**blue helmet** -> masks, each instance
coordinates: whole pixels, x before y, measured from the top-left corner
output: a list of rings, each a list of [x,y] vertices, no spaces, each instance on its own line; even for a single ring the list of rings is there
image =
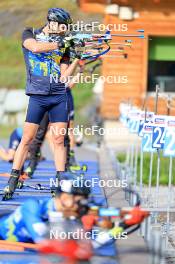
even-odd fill
[[[52,21],[57,22],[61,24],[67,24],[65,25],[72,24],[73,21],[72,20],[69,13],[64,9],[62,8],[50,8],[48,11],[47,19],[48,21]]]

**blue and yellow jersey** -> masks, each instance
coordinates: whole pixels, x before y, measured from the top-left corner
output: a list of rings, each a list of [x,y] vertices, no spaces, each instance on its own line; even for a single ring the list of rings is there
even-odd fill
[[[27,73],[27,78],[26,93],[29,94],[61,94],[65,93],[66,88],[64,84],[59,81],[61,73],[60,67],[61,63],[69,63],[69,53],[68,49],[64,48],[59,49],[47,52],[38,53],[34,53],[28,50],[23,46],[23,50]],[[35,30],[30,28],[25,30],[24,30],[22,38],[23,43],[27,39],[33,38],[37,41],[42,42],[49,42],[48,36],[43,33],[41,29]]]
[[[47,233],[48,229],[47,228],[47,222],[49,217],[49,213],[56,211],[54,205],[54,199],[49,199],[40,201],[31,199],[27,201],[21,206],[16,209],[12,214],[4,216],[0,220],[0,237],[5,240],[16,242],[37,242],[43,239]]]

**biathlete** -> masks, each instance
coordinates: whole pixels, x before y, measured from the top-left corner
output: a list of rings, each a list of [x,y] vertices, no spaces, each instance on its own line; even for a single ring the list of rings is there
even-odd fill
[[[75,113],[74,108],[74,99],[72,94],[72,90],[76,83],[78,83],[80,74],[80,72],[79,72],[74,76],[73,76],[72,80],[66,83],[67,90],[68,106],[68,132],[67,137],[68,141],[67,148],[67,154],[66,169],[71,171],[75,169],[77,171],[82,169],[81,166],[78,165],[76,160],[75,158],[75,154],[74,150],[75,146],[74,127],[74,117]],[[50,146],[53,152],[54,147],[53,145],[52,134],[48,132],[46,135],[46,139],[47,137]]]
[[[84,185],[78,186],[72,181],[66,180],[62,180],[61,185],[57,188],[55,188],[56,193],[54,199],[37,200],[33,199],[26,201],[23,205],[19,207],[12,213],[0,217],[0,233],[1,245],[3,240],[6,240],[10,242],[21,242],[26,243],[25,245],[26,249],[30,248],[31,243],[35,243],[36,245],[35,249],[43,254],[52,254],[66,257],[72,259],[89,259],[91,256],[91,247],[89,241],[82,241],[79,244],[77,241],[70,239],[66,241],[61,239],[61,235],[55,240],[50,240],[50,234],[56,232],[55,226],[57,226],[60,233],[63,232],[75,232],[77,228],[81,231],[81,226],[79,223],[79,217],[86,212],[83,205],[81,210],[81,202],[87,199],[87,198],[90,193],[90,188]]]
[[[16,209],[13,213],[0,217],[0,240],[7,240],[12,242],[16,242],[39,243],[47,239],[49,232],[49,224],[56,224],[60,231],[65,231],[66,225],[65,219],[70,219],[70,229],[75,231],[77,223],[81,224],[84,232],[89,232],[92,236],[91,241],[94,251],[101,255],[107,254],[107,250],[104,251],[104,247],[108,247],[115,243],[116,238],[124,233],[123,232],[132,226],[140,223],[149,215],[137,207],[133,208],[129,213],[128,211],[126,217],[123,217],[121,222],[117,222],[114,224],[109,217],[101,217],[88,206],[88,198],[91,192],[90,187],[87,187],[85,181],[69,180],[62,180],[59,186],[54,190],[56,191],[55,198],[43,200],[28,200],[21,206]],[[97,232],[93,233],[93,230],[100,230]],[[53,246],[51,240],[49,243]],[[64,230],[61,230],[62,226]],[[50,226],[51,230],[52,226]],[[87,240],[89,240],[88,236]]]
[[[48,113],[46,113],[39,127],[35,137],[30,146],[30,156],[28,165],[25,171],[28,177],[32,177],[33,174],[40,159],[41,153],[41,147],[45,138],[48,140],[50,146],[53,153],[54,153],[54,148],[53,139],[51,135],[51,133],[49,133],[49,118]],[[66,88],[68,107],[68,120],[69,120],[68,124],[68,128],[73,127],[74,113],[74,101],[72,93],[70,88]],[[69,162],[65,161],[67,166],[76,165],[76,163],[74,155],[74,151],[73,149],[75,144],[74,141],[74,136],[72,131],[71,129],[68,140],[70,141],[70,150],[67,150],[66,155],[70,157],[70,158]]]
[[[79,76],[81,71],[82,71],[82,67],[80,67],[79,71],[76,76],[74,76],[72,81],[66,84],[66,89],[68,104],[68,127],[69,131],[67,139],[67,148],[66,169],[72,169],[77,171],[82,169],[77,163],[75,158],[75,154],[74,150],[75,146],[75,140],[73,131],[74,125],[74,113],[75,115],[74,106],[74,99],[72,93],[72,89],[78,81]],[[49,118],[48,113],[46,113],[39,127],[35,137],[30,146],[30,159],[27,168],[25,169],[25,173],[26,173],[28,177],[32,177],[38,163],[41,154],[41,147],[45,138],[45,136],[48,141],[50,146],[53,153],[54,153],[54,147],[53,140],[51,134],[50,132],[49,134]],[[74,71],[77,66],[74,62],[74,69],[73,66],[71,72],[75,72]]]
[[[20,242],[31,242],[36,243],[40,241],[45,239],[48,233],[48,227],[49,217],[54,213],[59,212],[58,216],[60,220],[65,217],[72,216],[79,216],[80,201],[86,199],[90,193],[90,188],[85,186],[85,184],[78,186],[71,180],[62,180],[60,186],[54,189],[55,193],[56,191],[55,197],[50,199],[40,200],[33,199],[26,201],[23,205],[19,207],[12,213],[4,216],[0,218],[0,238],[4,240]]]
[[[12,196],[17,186],[21,168],[26,158],[30,144],[34,138],[38,129],[40,123],[46,112],[48,112],[51,125],[57,133],[54,133],[53,137],[54,149],[54,157],[57,174],[56,175],[56,179],[61,179],[62,174],[65,170],[66,151],[65,142],[65,136],[60,132],[64,129],[67,129],[68,115],[68,106],[65,83],[61,82],[63,76],[66,77],[71,75],[71,71],[78,63],[78,59],[76,59],[70,64],[70,59],[69,52],[62,37],[65,35],[66,29],[72,22],[72,20],[69,13],[63,9],[59,8],[52,8],[49,9],[47,18],[48,22],[45,26],[39,29],[28,28],[24,30],[22,37],[22,45],[26,67],[27,75],[26,94],[30,96],[28,108],[21,141],[15,154],[13,165],[10,178],[4,192],[3,200],[10,199]],[[54,35],[60,36],[60,39],[50,43],[50,35]]]

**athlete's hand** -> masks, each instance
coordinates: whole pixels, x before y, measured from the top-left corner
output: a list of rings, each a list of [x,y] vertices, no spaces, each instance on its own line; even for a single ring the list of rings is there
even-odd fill
[[[124,221],[122,222],[128,226],[139,224],[147,217],[149,216],[149,212],[143,211],[139,206],[135,206],[137,207],[134,207],[131,211],[124,215]]]
[[[79,72],[82,73],[84,72],[85,64],[86,63],[85,60],[79,59],[79,63],[78,61],[79,67]]]
[[[85,65],[85,60],[79,60],[79,66],[82,67]]]

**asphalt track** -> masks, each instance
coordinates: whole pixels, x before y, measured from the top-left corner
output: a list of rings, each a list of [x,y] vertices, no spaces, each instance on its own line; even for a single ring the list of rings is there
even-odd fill
[[[0,201],[0,217],[7,212],[12,212],[18,206],[25,202],[27,199],[32,198],[40,199],[51,198],[50,190],[36,190],[28,187],[24,187],[21,189],[17,189],[12,200],[6,201]],[[7,252],[5,249],[0,249],[0,264],[15,264],[19,263],[32,264],[45,263],[41,256],[39,256],[31,252],[19,252],[11,251]],[[46,160],[39,163],[35,172],[32,179],[24,181],[28,185],[34,185],[40,184],[45,187],[49,189],[50,183],[50,178],[55,178],[55,173],[54,162],[51,160]],[[107,264],[113,264],[118,262],[112,258],[116,256],[116,249],[115,245],[111,245],[106,248],[104,246],[103,255],[105,256],[101,257],[93,258],[91,263]],[[89,180],[95,179],[95,183],[99,178],[99,165],[97,161],[90,160],[84,160],[79,162],[81,165],[85,163],[88,167],[87,172],[80,172],[77,174],[84,173],[84,179]],[[92,196],[94,202],[101,205],[106,206],[106,199],[103,191],[98,184],[94,184],[92,188]],[[6,173],[10,173],[12,164],[6,162],[0,161],[0,174]],[[1,200],[3,189],[7,182],[8,178],[7,176],[0,176],[0,198]],[[76,174],[68,173],[64,174],[69,178],[76,178]],[[60,261],[57,259],[50,263],[65,263]]]

